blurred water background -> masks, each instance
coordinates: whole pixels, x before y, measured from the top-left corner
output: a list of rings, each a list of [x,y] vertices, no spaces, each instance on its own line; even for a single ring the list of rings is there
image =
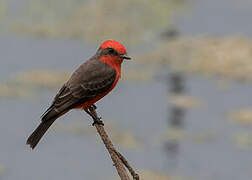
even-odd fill
[[[141,0],[137,1],[109,0],[69,0],[0,0],[0,111],[1,115],[0,136],[0,180],[51,179],[86,179],[90,180],[107,179],[117,179],[116,172],[108,155],[95,130],[91,125],[91,119],[82,111],[72,111],[59,119],[46,135],[34,151],[30,150],[25,144],[26,139],[38,124],[40,115],[45,111],[57,91],[73,70],[79,66],[83,61],[93,55],[100,43],[106,39],[118,40],[125,44],[133,61],[123,63],[123,77],[117,88],[108,96],[98,103],[98,113],[102,116],[112,140],[145,180],[252,180],[252,103],[250,97],[252,89],[252,43],[251,39],[252,27],[250,21],[252,14],[252,2],[248,0]]]

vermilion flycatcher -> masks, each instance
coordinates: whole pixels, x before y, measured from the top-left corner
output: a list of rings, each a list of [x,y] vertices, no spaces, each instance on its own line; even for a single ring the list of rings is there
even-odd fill
[[[95,107],[94,103],[101,99],[111,91],[116,85],[121,75],[121,64],[124,59],[132,59],[127,56],[126,48],[120,43],[116,41],[111,40],[107,40],[101,44],[95,55],[81,65],[72,75],[68,81],[64,84],[55,97],[51,105],[42,116],[41,123],[37,128],[30,136],[26,142],[31,146],[32,150],[38,143],[42,137],[55,120],[72,109],[83,109],[90,115],[89,109],[91,106]],[[102,121],[98,120],[94,123],[102,123]]]

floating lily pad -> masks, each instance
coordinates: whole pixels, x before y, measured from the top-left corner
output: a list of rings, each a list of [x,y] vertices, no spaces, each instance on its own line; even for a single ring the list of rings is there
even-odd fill
[[[53,71],[45,70],[39,70],[35,71],[19,73],[13,80],[12,78],[11,82],[15,82],[22,85],[33,86],[41,87],[46,88],[53,89],[58,88],[70,77],[70,73],[64,72]]]
[[[0,176],[2,176],[6,171],[6,167],[2,164],[0,164]]]
[[[176,106],[183,108],[191,108],[198,107],[203,104],[201,102],[198,98],[192,96],[186,95],[180,95],[174,94],[170,94],[168,97],[168,102]]]
[[[210,143],[214,142],[217,138],[217,134],[213,132],[202,132],[198,133],[194,133],[191,138],[192,138],[193,142],[200,143],[198,144]]]
[[[185,131],[181,129],[177,128],[169,128],[166,133],[161,139],[166,141],[167,140],[173,140],[180,141],[186,138],[187,136]]]
[[[247,132],[242,132],[234,134],[233,139],[234,145],[238,148],[243,150],[244,149],[251,149],[252,147],[252,134]]]
[[[215,141],[217,138],[217,133],[212,130],[213,131],[201,132],[197,132],[191,133],[179,128],[169,128],[165,134],[161,137],[161,141],[159,142],[170,141],[184,141],[182,140],[190,141],[194,143],[203,144],[207,143],[211,143]]]
[[[29,98],[33,96],[34,94],[26,88],[25,87],[21,87],[13,84],[4,83],[6,84],[0,84],[0,98],[9,98],[7,99],[14,98]]]
[[[245,108],[243,109],[237,110],[233,112],[228,113],[228,117],[235,122],[246,125],[252,125],[252,108]]]
[[[4,1],[2,0],[0,0],[0,23],[1,25],[1,20],[5,17],[6,13],[6,5]]]

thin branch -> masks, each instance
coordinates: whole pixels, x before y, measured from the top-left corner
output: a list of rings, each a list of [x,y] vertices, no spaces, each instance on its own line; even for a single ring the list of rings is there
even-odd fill
[[[140,180],[140,177],[139,176],[130,165],[127,160],[126,160],[122,154],[115,149],[114,150],[115,152],[120,159],[123,163],[124,165],[128,170],[131,174],[134,180]]]
[[[123,165],[121,158],[119,157],[117,152],[114,147],[105,130],[102,124],[94,123],[94,127],[95,126],[97,131],[101,137],[102,140],[109,153],[112,160],[119,176],[120,176],[121,180],[130,180],[130,179],[126,170]],[[95,122],[97,122],[99,119],[96,112],[94,107],[90,107],[89,110],[90,114],[94,121]]]

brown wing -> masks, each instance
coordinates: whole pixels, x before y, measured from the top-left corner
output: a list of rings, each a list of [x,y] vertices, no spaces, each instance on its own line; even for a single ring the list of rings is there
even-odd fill
[[[116,78],[116,71],[106,64],[100,61],[95,58],[92,58],[80,66],[72,75],[68,82],[64,84],[58,93],[55,97],[53,103],[48,109],[42,116],[42,122],[60,115],[79,105],[83,104],[83,103],[92,99],[97,96],[102,94],[110,89],[112,85]]]

